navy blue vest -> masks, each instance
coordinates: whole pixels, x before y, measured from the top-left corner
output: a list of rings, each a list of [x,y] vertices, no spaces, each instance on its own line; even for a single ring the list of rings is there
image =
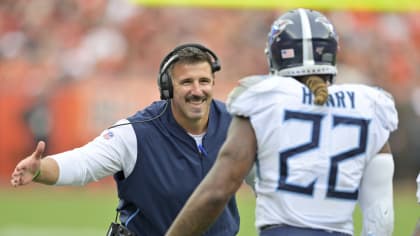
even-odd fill
[[[137,159],[133,172],[125,179],[121,171],[114,176],[117,184],[120,201],[120,221],[139,236],[147,236],[163,235],[167,230],[191,194],[210,169],[216,158],[219,150],[225,139],[231,118],[222,102],[212,101],[207,132],[203,138],[203,145],[206,152],[200,152],[193,138],[175,121],[169,104],[164,101],[155,102],[146,108],[127,119],[132,123],[137,139],[138,152]],[[239,215],[236,204],[235,198],[232,198],[221,215],[205,235],[214,235],[227,236],[236,235],[239,230]],[[150,121],[137,123],[146,120]]]

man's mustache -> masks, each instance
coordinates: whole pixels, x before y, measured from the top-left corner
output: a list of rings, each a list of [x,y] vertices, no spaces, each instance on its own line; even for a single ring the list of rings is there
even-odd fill
[[[207,96],[202,96],[193,95],[189,96],[186,98],[187,102],[191,102],[190,101],[194,102],[199,101],[203,101],[207,99]]]

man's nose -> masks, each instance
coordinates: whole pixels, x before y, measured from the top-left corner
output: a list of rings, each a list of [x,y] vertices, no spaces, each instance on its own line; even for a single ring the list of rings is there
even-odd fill
[[[191,88],[191,92],[194,94],[202,94],[202,89],[200,84],[199,81],[194,81],[192,84]]]

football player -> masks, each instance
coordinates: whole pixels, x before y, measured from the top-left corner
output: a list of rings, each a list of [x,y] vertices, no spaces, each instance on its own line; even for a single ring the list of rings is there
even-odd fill
[[[393,196],[392,183],[394,168],[393,158],[388,141],[391,132],[397,129],[398,117],[392,96],[381,89],[357,84],[335,85],[338,37],[332,24],[324,15],[316,11],[304,9],[295,9],[284,14],[274,21],[269,32],[266,52],[270,69],[269,75],[250,76],[241,80],[240,85],[231,92],[228,99],[228,110],[234,117],[229,129],[228,136],[212,169],[190,198],[166,235],[198,235],[206,230],[221,212],[223,207],[239,187],[251,167],[256,163],[256,226],[261,236],[286,235],[290,236],[353,235],[353,213],[356,203],[360,204],[363,216],[363,235],[390,236],[393,231]]]

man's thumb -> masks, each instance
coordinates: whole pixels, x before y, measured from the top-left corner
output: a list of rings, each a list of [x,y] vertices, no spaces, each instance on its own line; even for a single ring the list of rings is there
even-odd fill
[[[40,160],[42,157],[45,150],[45,145],[46,145],[44,141],[39,141],[36,148],[35,153],[34,151],[34,156],[35,158]]]

